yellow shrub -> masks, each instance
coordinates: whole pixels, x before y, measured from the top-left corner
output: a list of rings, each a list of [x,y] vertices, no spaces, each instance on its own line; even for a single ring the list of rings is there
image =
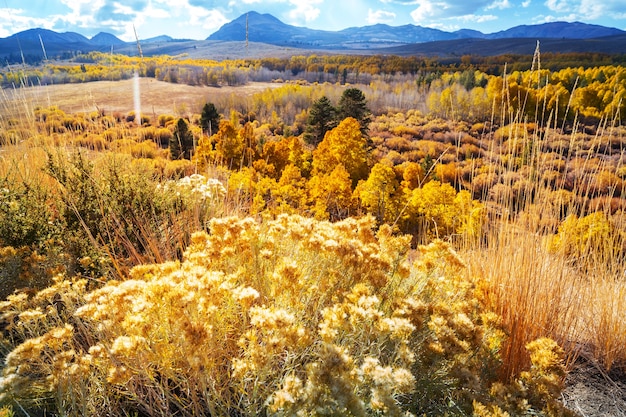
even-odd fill
[[[451,185],[437,181],[430,181],[422,187],[412,190],[408,207],[409,221],[416,222],[423,236],[441,238],[455,234],[459,234],[465,237],[477,238],[480,234],[482,225],[484,221],[483,217],[484,211],[481,203],[472,199],[471,194],[465,190],[457,193]]]
[[[568,257],[578,265],[588,267],[598,263],[602,263],[618,260],[623,255],[625,238],[624,232],[619,230],[603,212],[596,212],[581,218],[574,215],[569,216],[558,226],[558,233],[549,239],[548,247],[551,252],[560,253]]]
[[[28,410],[73,415],[126,415],[134,413],[159,415],[163,412],[186,416],[210,415],[313,414],[389,416],[470,414],[478,401],[491,409],[501,405],[500,396],[491,393],[499,363],[498,352],[504,338],[497,315],[484,310],[476,296],[475,283],[467,279],[464,261],[442,240],[421,248],[409,262],[410,236],[394,236],[389,225],[374,231],[375,221],[371,216],[334,223],[284,215],[262,222],[249,218],[211,219],[209,233],[195,233],[182,261],[137,266],[122,280],[109,282],[90,292],[87,281],[58,278],[53,286],[31,297],[21,293],[0,304],[0,314],[11,319],[15,326],[8,329],[12,350],[7,356],[0,391],[0,402],[16,401]],[[548,384],[558,362],[546,363],[538,353],[537,366],[529,371],[529,389],[503,386],[503,390],[517,390],[526,398],[538,398],[538,405],[549,405],[559,388]],[[528,415],[538,411],[530,405]]]

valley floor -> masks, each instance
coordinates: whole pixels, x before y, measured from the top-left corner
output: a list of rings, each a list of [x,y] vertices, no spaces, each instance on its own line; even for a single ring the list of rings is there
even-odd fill
[[[120,112],[125,114],[134,110],[133,79],[119,81],[98,81],[81,84],[68,84],[45,86],[16,90],[6,89],[2,90],[3,101],[7,101],[6,107],[10,109],[21,108],[10,104],[14,102],[20,102],[29,103],[29,107],[36,106],[50,107],[55,106],[66,112],[89,112],[103,109],[107,113]],[[217,96],[227,96],[234,94],[241,96],[251,96],[267,89],[279,87],[281,83],[263,83],[251,82],[244,86],[229,87],[231,86],[212,87],[170,83],[149,78],[140,78],[141,112],[146,115],[173,114],[182,116],[195,111],[197,107],[208,101],[215,101]]]

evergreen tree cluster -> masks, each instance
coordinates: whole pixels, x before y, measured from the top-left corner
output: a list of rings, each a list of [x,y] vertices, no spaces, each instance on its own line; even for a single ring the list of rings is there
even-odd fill
[[[183,118],[179,118],[173,133],[172,137],[169,142],[170,156],[171,160],[184,159],[191,160],[194,149],[194,138],[193,134],[189,128],[188,124]],[[221,116],[218,112],[216,106],[212,103],[205,103],[202,110],[199,123],[203,131],[210,136],[218,132]]]
[[[325,96],[314,102],[309,112],[306,130],[304,136],[305,141],[316,146],[323,140],[327,132],[338,126],[341,121],[349,117],[356,119],[359,123],[361,132],[366,137],[371,119],[371,113],[367,106],[366,98],[362,91],[357,88],[348,88],[343,93],[337,107],[333,106],[330,100]]]

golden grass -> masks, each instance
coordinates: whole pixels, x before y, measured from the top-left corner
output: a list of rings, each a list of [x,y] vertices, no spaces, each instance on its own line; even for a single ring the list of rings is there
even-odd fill
[[[27,108],[31,109],[38,106],[47,107],[54,105],[69,113],[88,112],[103,110],[108,113],[119,112],[126,114],[135,110],[132,94],[133,88],[133,79],[118,81],[99,81],[80,84],[71,84],[51,85],[26,88],[2,90],[4,96],[6,109],[13,110],[22,108],[21,103],[27,103]],[[278,88],[282,84],[272,83],[249,83],[248,85],[235,87],[227,86],[218,87],[194,86],[170,83],[147,78],[140,78],[140,86],[142,113],[148,115],[172,114],[181,115],[198,111],[205,102],[209,101],[214,102],[220,97],[227,97],[234,93],[240,97],[250,96],[270,88]]]
[[[580,320],[581,282],[583,278],[573,270],[562,260],[547,253],[542,237],[508,225],[503,225],[494,235],[484,248],[466,255],[472,275],[484,279],[486,301],[491,308],[502,317],[508,337],[503,348],[504,365],[502,371],[506,379],[514,378],[529,365],[530,359],[524,347],[529,342],[539,337],[546,336],[553,338],[566,348],[571,360],[575,359],[577,351],[576,343]]]
[[[502,316],[508,336],[503,352],[505,377],[512,378],[528,366],[530,358],[523,347],[528,342],[542,336],[551,337],[564,347],[570,364],[580,355],[595,362],[606,370],[626,367],[626,300],[625,296],[626,284],[622,273],[617,276],[612,270],[617,268],[617,264],[600,270],[598,263],[595,269],[583,270],[572,265],[569,258],[548,252],[544,237],[510,225],[501,227],[483,249],[464,253],[470,266],[471,274],[485,279],[485,292],[488,303],[495,312]]]

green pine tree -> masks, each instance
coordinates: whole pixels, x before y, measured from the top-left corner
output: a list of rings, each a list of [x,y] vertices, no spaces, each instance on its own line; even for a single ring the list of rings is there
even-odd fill
[[[336,110],[330,101],[325,95],[313,103],[313,104],[309,112],[306,129],[304,136],[305,141],[316,146],[323,140],[326,133],[327,132],[337,126]]]
[[[189,129],[187,122],[183,118],[179,118],[175,129],[169,143],[170,157],[172,160],[181,159],[191,159],[191,157],[194,145],[194,138],[192,133]]]
[[[200,119],[200,125],[203,131],[207,133],[210,136],[217,132],[219,128],[219,122],[221,117],[213,103],[206,103],[203,107]]]
[[[343,120],[348,117],[352,117],[358,121],[361,127],[362,134],[367,135],[368,128],[371,121],[371,113],[367,106],[365,96],[361,90],[357,88],[348,88],[343,93],[340,99],[337,111],[338,121]]]

